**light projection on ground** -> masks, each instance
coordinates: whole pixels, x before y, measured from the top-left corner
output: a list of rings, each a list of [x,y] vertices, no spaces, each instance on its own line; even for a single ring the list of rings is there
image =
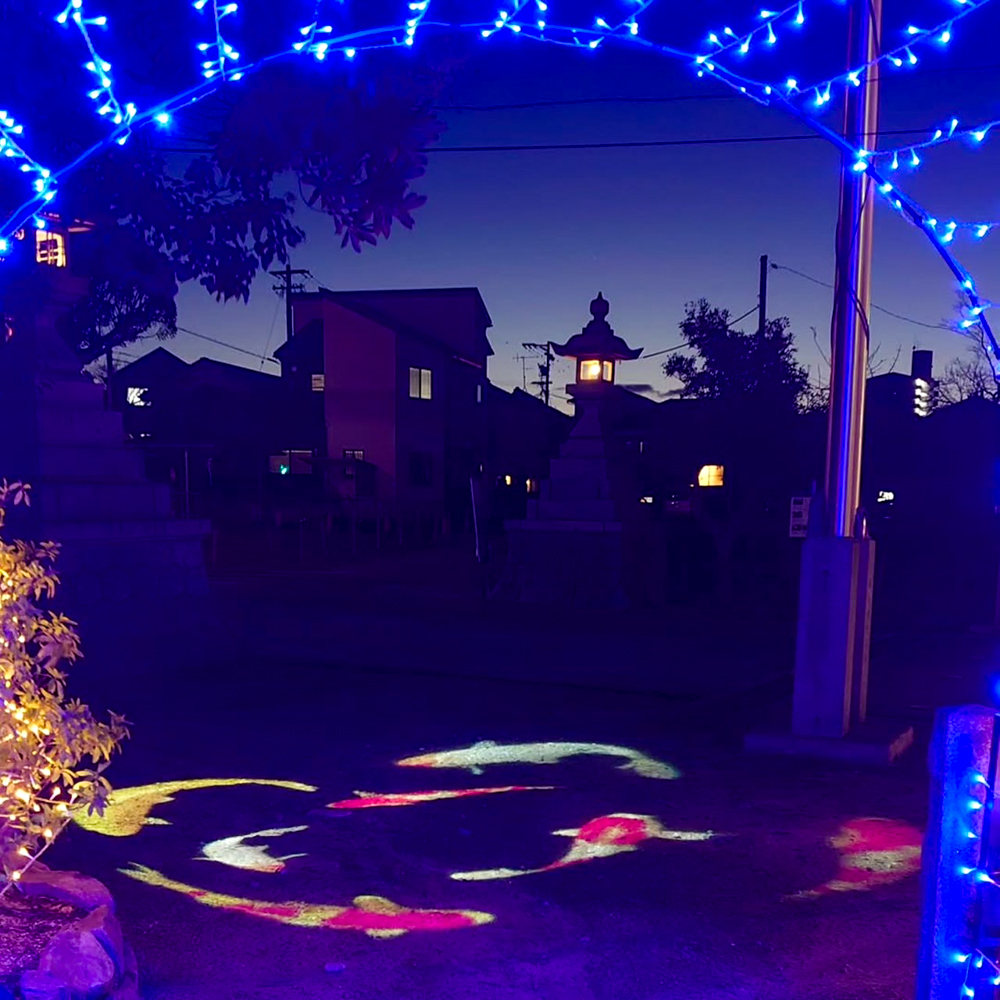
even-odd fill
[[[878,817],[860,817],[845,823],[827,843],[839,853],[838,873],[820,886],[792,895],[791,899],[812,899],[843,892],[865,891],[897,882],[919,871],[921,862],[922,832],[902,821]]]
[[[681,773],[671,765],[651,758],[633,749],[610,744],[575,742],[544,742],[517,744],[500,744],[487,740],[465,748],[424,754],[398,760],[396,765],[406,767],[457,768],[465,769],[476,775],[482,774],[485,766],[508,764],[558,764],[565,758],[582,755],[599,755],[625,758],[626,762],[618,768],[649,778],[668,780],[679,778]]]
[[[556,861],[540,868],[523,870],[504,868],[451,873],[451,879],[463,881],[477,881],[509,878],[546,872],[622,853],[633,852],[645,841],[656,839],[679,841],[706,841],[717,835],[711,831],[679,831],[666,829],[655,817],[624,813],[615,813],[591,819],[579,829],[553,831],[556,836],[572,837],[573,841],[565,855]]]
[[[556,786],[532,786],[513,785],[466,789],[426,791],[403,793],[392,793],[386,794],[354,791],[356,798],[340,800],[328,804],[327,808],[338,810],[345,810],[390,807],[407,807],[428,802],[457,799],[510,792],[554,790]]]
[[[113,790],[102,815],[79,810],[73,814],[73,820],[84,829],[107,836],[116,837],[129,837],[138,834],[144,825],[169,825],[169,821],[148,815],[153,807],[173,801],[173,796],[179,792],[199,789],[248,785],[261,785],[306,792],[317,792],[316,786],[294,781],[269,779],[226,778],[222,779],[192,779],[157,783]]]
[[[294,901],[274,903],[208,891],[176,880],[145,866],[133,864],[129,868],[119,869],[122,873],[136,880],[176,892],[209,907],[250,915],[293,926],[360,931],[374,938],[395,938],[414,931],[446,931],[480,926],[494,921],[494,914],[470,910],[413,909],[397,904],[383,897],[364,895],[355,897],[351,905],[345,906]]]
[[[230,867],[264,873],[275,873],[285,870],[287,860],[307,856],[303,853],[295,853],[273,858],[269,853],[267,844],[247,844],[248,840],[266,837],[270,838],[308,830],[306,825],[288,827],[262,830],[246,834],[218,839],[205,844],[202,849],[202,856],[197,859],[217,862]]]

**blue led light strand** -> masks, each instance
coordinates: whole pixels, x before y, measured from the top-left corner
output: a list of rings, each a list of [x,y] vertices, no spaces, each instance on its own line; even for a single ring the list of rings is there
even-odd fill
[[[87,95],[97,106],[97,114],[105,116],[117,126],[129,123],[135,116],[137,109],[130,101],[123,106],[115,96],[111,75],[112,65],[98,53],[91,36],[90,27],[107,27],[107,18],[103,15],[91,17],[86,16],[83,10],[83,0],[71,0],[55,20],[64,27],[72,23],[77,26],[91,59],[83,65],[93,78],[93,86]],[[128,137],[127,131],[116,140],[123,145]]]
[[[763,44],[769,47],[777,44],[778,36],[774,28],[789,19],[795,27],[801,27],[805,21],[804,2],[797,1],[778,11],[761,10],[758,15],[760,23],[749,31],[737,32],[727,26],[720,30],[709,33],[707,41],[712,47],[709,51],[699,54],[695,61],[699,65],[711,58],[717,58],[728,52],[734,51],[741,56],[747,56],[755,44]]]
[[[954,0],[962,9],[928,30],[909,25],[904,33],[906,40],[896,47],[881,53],[873,61],[857,66],[845,73],[814,83],[803,85],[799,90],[813,95],[817,107],[828,103],[834,86],[859,86],[863,75],[872,69],[886,63],[898,69],[909,68],[918,64],[919,59],[913,51],[914,46],[933,44],[945,47],[953,40],[955,23],[978,11],[992,0]]]
[[[235,0],[225,0],[220,4],[219,0],[194,0],[192,5],[197,11],[203,13],[211,5],[215,37],[213,42],[201,42],[196,46],[201,55],[208,56],[209,52],[214,52],[214,58],[205,58],[201,64],[202,75],[208,80],[218,76],[225,80],[237,81],[244,75],[242,70],[228,67],[230,63],[237,64],[241,55],[224,39],[221,23],[223,19],[236,13],[239,7]]]

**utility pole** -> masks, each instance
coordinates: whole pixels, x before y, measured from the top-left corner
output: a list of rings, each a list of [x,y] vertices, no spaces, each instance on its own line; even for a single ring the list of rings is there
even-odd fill
[[[551,386],[551,371],[554,355],[550,342],[543,343],[525,342],[521,344],[525,350],[542,353],[543,360],[538,363],[539,378],[531,383],[539,388],[539,396],[545,405],[549,405]]]
[[[760,259],[759,282],[758,313],[758,337],[762,339],[764,335],[766,327],[767,301],[768,261],[768,255],[762,255]]]
[[[308,276],[310,272],[304,269],[292,269],[290,262],[286,262],[285,268],[281,270],[269,271],[271,275],[280,278],[280,282],[272,286],[273,290],[284,298],[286,318],[286,343],[292,340],[293,332],[292,293],[304,291],[304,286],[301,282],[293,283],[292,276]]]
[[[860,504],[861,464],[868,349],[874,194],[868,173],[856,171],[854,157],[843,156],[841,165],[840,206],[836,239],[837,264],[832,325],[832,351],[825,482],[822,495],[814,498],[802,558],[792,726],[794,739],[840,738],[865,721],[866,711],[874,551]],[[875,150],[879,119],[879,66],[871,64],[878,57],[883,0],[851,0],[848,69],[858,71],[859,86],[845,87],[844,135],[856,148]],[[887,749],[890,757],[908,745],[895,740]]]
[[[522,390],[526,391],[527,387],[526,364],[529,359],[529,355],[521,355],[515,354],[513,361],[521,363],[522,371]]]

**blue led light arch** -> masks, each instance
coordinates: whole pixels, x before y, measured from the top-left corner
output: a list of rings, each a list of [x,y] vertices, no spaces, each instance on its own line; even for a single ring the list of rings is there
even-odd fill
[[[576,5],[572,0],[512,0],[489,18],[458,22],[433,19],[435,0],[400,0],[402,18],[394,24],[343,32],[322,21],[323,0],[316,2],[311,22],[300,27],[286,46],[253,61],[245,61],[236,47],[238,0],[194,0],[193,7],[203,20],[205,32],[195,43],[199,81],[152,106],[141,108],[116,92],[113,66],[101,53],[99,32],[110,30],[108,17],[88,10],[92,0],[70,0],[54,21],[80,38],[87,56],[88,96],[109,127],[105,135],[71,161],[57,168],[40,163],[31,153],[23,124],[0,109],[0,163],[7,159],[31,179],[31,195],[4,215],[0,228],[0,258],[11,249],[11,237],[34,218],[39,226],[44,224],[38,215],[56,198],[60,181],[113,144],[124,145],[135,130],[148,126],[167,127],[179,111],[275,61],[310,56],[321,62],[335,58],[348,61],[371,49],[412,48],[420,34],[428,32],[475,33],[485,40],[508,33],[519,38],[592,51],[607,45],[631,46],[686,62],[698,77],[714,79],[755,102],[780,109],[830,143],[871,177],[879,194],[895,211],[925,234],[957,281],[968,307],[961,327],[981,331],[996,372],[1000,371],[1000,351],[985,313],[994,304],[980,296],[973,277],[952,252],[951,245],[960,233],[983,239],[998,223],[992,220],[940,221],[904,192],[889,175],[904,166],[920,166],[920,152],[959,139],[981,144],[1000,119],[963,127],[957,117],[916,144],[873,152],[855,146],[818,118],[839,91],[858,85],[872,68],[904,70],[919,63],[923,49],[947,47],[959,24],[992,0],[941,0],[943,16],[930,26],[907,25],[873,62],[811,83],[793,76],[771,83],[745,76],[731,65],[757,51],[771,49],[788,33],[806,30],[812,9],[831,0],[796,0],[777,9],[761,9],[749,25],[736,29],[727,25],[709,31],[699,52],[650,39],[642,33],[642,18],[657,0],[607,0],[621,9],[615,17],[597,17],[585,26],[555,19]]]

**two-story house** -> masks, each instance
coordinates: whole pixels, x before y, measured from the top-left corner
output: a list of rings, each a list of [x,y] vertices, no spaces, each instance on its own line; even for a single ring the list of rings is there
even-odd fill
[[[334,292],[326,289],[293,296],[293,339],[277,352],[286,379],[309,380],[323,395],[331,488],[337,490],[336,479],[345,462],[359,459],[375,467],[375,490],[381,507],[405,517],[447,517],[456,525],[465,521],[469,510],[470,478],[483,472],[487,449],[486,397],[488,357],[493,353],[486,333],[492,322],[477,288]]]

